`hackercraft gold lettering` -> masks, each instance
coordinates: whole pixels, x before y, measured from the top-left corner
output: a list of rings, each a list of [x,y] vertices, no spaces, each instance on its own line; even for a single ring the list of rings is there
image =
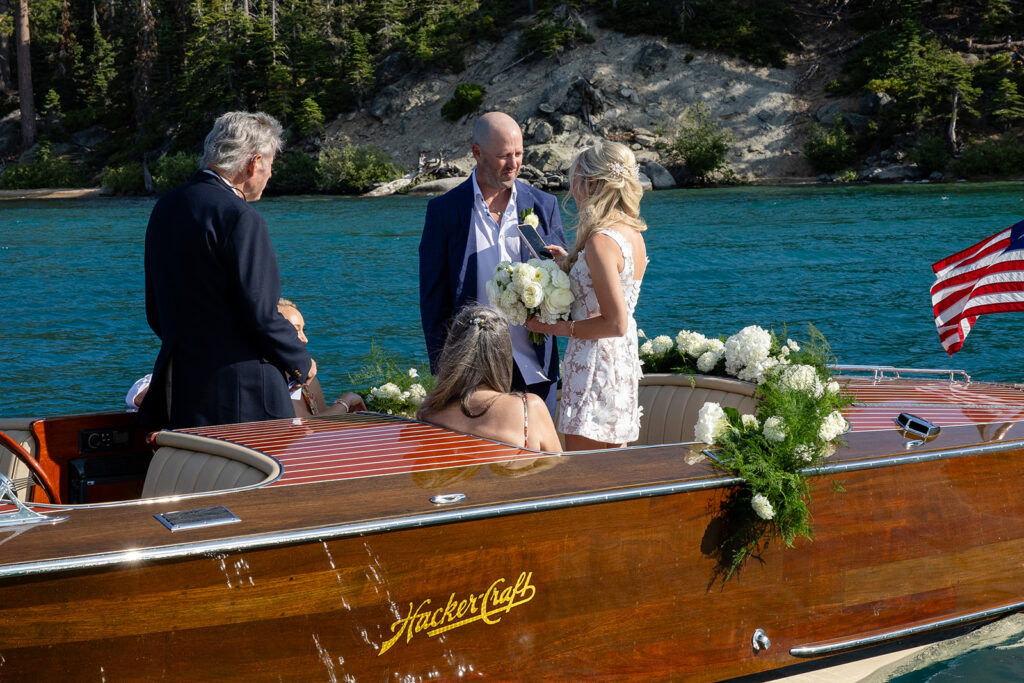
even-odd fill
[[[483,592],[469,595],[463,599],[457,599],[455,593],[450,594],[444,607],[430,609],[433,604],[430,598],[425,599],[416,606],[410,601],[406,616],[394,622],[390,628],[394,635],[381,646],[378,656],[382,655],[404,637],[407,645],[416,634],[426,633],[427,637],[432,637],[478,621],[492,625],[499,623],[502,617],[514,608],[532,600],[536,592],[535,586],[531,584],[532,572],[522,572],[513,585],[506,585],[506,578],[498,578]]]

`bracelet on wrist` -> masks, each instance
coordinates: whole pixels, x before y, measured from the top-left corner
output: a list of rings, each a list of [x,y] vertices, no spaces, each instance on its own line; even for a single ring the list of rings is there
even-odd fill
[[[569,320],[569,332],[568,336],[571,338],[575,336],[574,334],[574,330],[575,320],[571,320],[570,322]]]
[[[350,406],[343,398],[339,398],[333,403],[336,405],[340,405],[344,406],[346,413],[352,412]]]

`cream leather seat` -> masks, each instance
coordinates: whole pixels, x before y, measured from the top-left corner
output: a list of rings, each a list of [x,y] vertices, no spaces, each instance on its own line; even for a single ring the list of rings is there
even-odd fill
[[[644,375],[639,386],[639,402],[643,409],[639,439],[630,445],[648,445],[669,443],[690,442],[695,440],[694,429],[699,411],[705,402],[716,402],[723,406],[736,408],[741,414],[757,412],[754,395],[757,385],[729,378],[698,375],[683,375],[652,373]]]
[[[38,449],[35,437],[30,430],[30,425],[36,418],[0,418],[0,431],[4,432],[36,458]],[[6,448],[0,445],[0,471],[14,481],[25,480],[30,474],[30,470],[25,464]],[[16,491],[18,498],[24,501],[29,500],[35,485],[30,485]]]
[[[271,482],[279,477],[282,470],[278,461],[260,452],[219,440],[193,435],[163,431],[156,434],[153,441],[157,448],[149,467],[142,491],[142,498],[170,496],[251,487]]]

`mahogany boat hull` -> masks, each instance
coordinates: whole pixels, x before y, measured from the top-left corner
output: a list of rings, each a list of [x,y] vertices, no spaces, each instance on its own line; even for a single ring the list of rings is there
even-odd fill
[[[1024,497],[1018,495],[1024,444],[1010,442],[906,457],[851,461],[816,479],[813,509],[816,540],[786,548],[778,541],[725,582],[715,553],[724,532],[721,510],[735,482],[709,474],[671,481],[639,471],[633,482],[615,488],[600,484],[596,471],[649,460],[684,470],[683,448],[569,457],[543,476],[551,491],[527,490],[520,480],[487,481],[483,475],[446,485],[439,492],[470,491],[469,501],[443,514],[386,514],[375,508],[402,499],[408,481],[387,486],[317,484],[296,501],[294,486],[209,496],[202,505],[228,504],[243,520],[267,518],[230,541],[206,531],[189,550],[99,562],[93,568],[26,565],[0,576],[0,680],[450,680],[474,677],[496,680],[720,680],[796,664],[892,639],[1024,608]],[[153,547],[134,526],[152,522],[153,504],[125,510],[91,509],[75,511],[69,523],[88,517],[124,525],[124,550]],[[473,505],[475,488],[503,486],[507,496],[494,504]],[[296,520],[289,535],[276,532],[267,511],[291,510]],[[762,628],[771,645],[756,651],[751,639]],[[562,476],[577,483],[572,494],[557,489]],[[46,528],[24,533],[45,544]],[[363,511],[362,522],[351,522],[353,509]],[[846,492],[832,491],[836,479]]]

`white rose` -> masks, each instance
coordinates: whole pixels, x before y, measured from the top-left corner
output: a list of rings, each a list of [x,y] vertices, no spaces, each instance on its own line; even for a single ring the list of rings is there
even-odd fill
[[[695,437],[697,441],[713,445],[721,435],[727,430],[729,425],[727,417],[720,404],[713,402],[706,402],[700,409],[695,427]]]
[[[775,442],[781,442],[785,440],[786,436],[786,431],[784,419],[780,416],[773,416],[766,419],[762,431],[767,440]]]
[[[571,307],[573,301],[573,297],[570,289],[566,288],[555,288],[550,290],[547,295],[551,302],[552,309],[567,314]]]
[[[755,494],[752,499],[751,504],[756,514],[761,518],[765,520],[771,520],[775,514],[773,507],[767,497],[761,494]]]
[[[501,262],[497,267],[495,271],[494,278],[496,281],[504,285],[507,285],[511,283],[512,275],[512,271],[511,264],[507,262]]]
[[[489,300],[492,305],[499,305],[503,288],[499,285],[495,279],[486,281],[485,290]]]
[[[523,223],[530,226],[534,228],[539,228],[539,218],[537,214],[531,212],[523,218]]]
[[[791,350],[795,352],[800,352],[800,346],[796,342],[791,339],[787,339],[787,347]]]
[[[412,378],[418,378],[419,374],[418,375],[418,370],[415,368],[409,368],[408,373],[409,377]]]
[[[537,270],[528,264],[519,263],[515,264],[512,276],[512,285],[517,291],[522,292],[528,284],[535,282],[534,272]]]
[[[558,268],[550,271],[551,283],[552,287],[559,289],[570,289],[571,285],[571,281],[569,277],[565,272]]]
[[[831,379],[826,386],[826,390],[829,394],[838,395],[840,392],[840,387],[839,383]]]
[[[523,304],[529,309],[538,308],[544,299],[544,289],[539,283],[533,281],[526,283],[522,291],[521,299]]]

